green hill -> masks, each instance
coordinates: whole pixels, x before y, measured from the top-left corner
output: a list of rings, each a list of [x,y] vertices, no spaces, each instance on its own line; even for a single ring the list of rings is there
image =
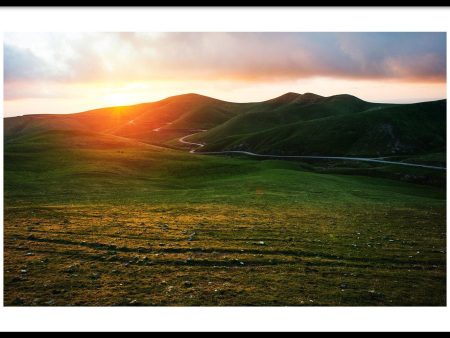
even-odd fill
[[[152,143],[160,143],[177,136],[179,131],[184,136],[185,130],[213,128],[238,114],[250,104],[240,104],[227,102],[196,94],[186,94],[167,98],[160,101],[129,106],[121,106],[97,109],[75,114],[47,114],[31,115],[8,118],[4,119],[4,135],[6,140],[24,135],[52,130],[81,130],[105,133],[137,139]],[[158,134],[155,129],[163,132]]]
[[[446,100],[414,104],[388,105],[368,103],[350,96],[339,96],[327,98],[296,108],[290,104],[275,111],[253,112],[238,116],[217,127],[194,138],[207,144],[201,151],[244,150],[269,154],[310,155],[329,155],[374,156],[408,154],[419,154],[445,151],[446,137]]]
[[[445,171],[342,161],[335,163],[315,161],[257,160],[247,156],[206,156],[152,145],[148,143],[193,133],[193,129],[209,128],[226,132],[221,142],[223,148],[230,147],[241,138],[260,151],[371,152],[386,146],[418,152],[440,149],[444,151],[414,156],[417,161],[439,161],[445,150],[445,101],[411,105],[376,105],[346,95],[328,98],[290,93],[269,102],[233,104],[193,95],[169,98],[155,103],[96,110],[72,115],[44,115],[5,119],[4,170],[4,306],[308,306],[446,306],[446,204]],[[237,127],[252,133],[233,135]],[[124,122],[133,126],[124,130]]]
[[[291,92],[270,100],[251,103],[238,103],[228,102],[196,94],[187,94],[170,97],[160,101],[129,106],[102,108],[75,114],[53,115],[39,114],[4,119],[4,132],[6,143],[19,137],[55,130],[65,130],[95,132],[128,138],[151,144],[179,147],[178,139],[197,130],[209,130],[190,138],[207,144],[201,151],[244,150],[267,154],[310,155],[388,156],[409,155],[421,155],[433,153],[445,153],[446,132],[445,128],[446,100],[413,104],[384,104],[367,102],[353,96],[344,94],[325,97],[310,93],[300,94]]]
[[[426,306],[446,304],[446,211],[445,184],[434,187],[359,175],[314,172],[298,161],[256,161],[250,158],[231,158],[223,156],[202,156],[155,146],[113,135],[75,130],[54,130],[22,135],[11,140],[4,146],[4,302],[6,306],[121,306],[125,305],[216,306],[296,306],[309,305]]]
[[[328,97],[324,97],[313,94],[302,94],[288,93],[272,100],[266,101],[256,104],[244,114],[241,114],[233,118],[202,135],[202,140],[208,143],[214,143],[218,141],[222,141],[226,138],[232,136],[255,133],[280,126],[285,126],[296,122],[312,120],[326,117],[360,112],[370,109],[376,109],[385,106],[385,105],[366,102],[349,95],[340,95]]]

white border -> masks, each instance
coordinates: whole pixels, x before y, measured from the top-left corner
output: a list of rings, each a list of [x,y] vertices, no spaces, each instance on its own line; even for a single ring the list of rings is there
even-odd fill
[[[150,331],[344,331],[446,331],[450,329],[449,312],[447,307],[428,308],[422,307],[396,308],[378,307],[306,307],[248,308],[244,307],[204,308],[150,308],[24,308],[0,307],[0,329],[6,331]],[[157,31],[161,32],[182,31],[374,31],[449,31],[450,21],[450,9],[446,8],[284,8],[96,8],[0,8],[0,32],[67,31]],[[3,296],[3,255],[1,256],[0,291]],[[3,156],[1,156],[1,178],[3,186]],[[3,67],[3,51],[0,56],[0,72]],[[0,135],[3,140],[3,124],[2,120]],[[3,84],[1,84],[1,94],[3,98]],[[3,211],[3,188],[1,202]],[[3,250],[3,235],[0,241]],[[3,231],[3,213],[1,227]],[[1,148],[3,155],[3,142]]]
[[[89,8],[72,7],[58,8],[31,8],[6,8],[0,10],[0,29],[5,32],[57,31],[76,32],[104,31],[102,32],[134,31],[177,32],[181,31],[202,32],[223,31],[230,32],[244,31],[317,32],[340,31],[447,31],[449,14],[447,7],[435,7],[431,8],[415,7],[406,9],[397,7],[390,8],[368,7],[345,8],[339,7],[262,7],[258,8],[242,7],[237,8],[229,7],[163,7]]]

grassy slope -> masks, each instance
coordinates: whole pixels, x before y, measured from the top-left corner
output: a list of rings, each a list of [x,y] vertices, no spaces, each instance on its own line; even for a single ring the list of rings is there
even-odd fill
[[[248,134],[259,132],[279,126],[284,126],[301,121],[305,121],[344,114],[355,113],[369,109],[383,106],[384,105],[366,102],[349,95],[339,95],[328,97],[323,97],[312,94],[302,94],[288,93],[277,98],[259,103],[254,104],[250,109],[207,132],[202,135],[202,138],[209,143],[217,142],[226,138],[235,136]]]
[[[109,108],[104,108],[73,114],[49,114],[29,115],[7,118],[4,119],[4,136],[6,141],[18,137],[57,129],[62,130],[82,130],[100,132],[111,130],[125,123],[146,111],[152,104],[142,104],[133,106],[121,106]]]
[[[278,127],[273,127],[280,119],[276,113],[258,114],[246,114],[233,119],[224,124],[205,133],[199,134],[196,138],[208,143],[204,150],[244,149],[263,153],[309,155],[325,155],[376,156],[398,154],[418,154],[430,152],[442,152],[445,148],[445,138],[446,100],[416,104],[372,107],[361,112],[351,109],[345,112],[331,112],[327,118],[320,114],[313,118],[292,123],[285,123]],[[314,110],[308,106],[304,107],[304,111],[329,111],[328,107],[321,103],[314,105]],[[302,115],[301,109],[297,109],[297,114]]]
[[[357,176],[327,175],[304,171],[302,163],[279,161],[252,161],[247,159],[199,156],[160,148],[108,135],[75,131],[52,131],[19,138],[5,145],[5,305],[360,305],[445,305],[445,189],[415,185],[383,179]]]
[[[164,141],[167,137],[162,137],[157,133],[152,132],[154,128],[164,127],[161,129],[178,130],[186,130],[204,128],[211,128],[236,115],[250,104],[235,104],[195,94],[187,94],[170,97],[160,101],[129,106],[123,106],[97,109],[76,114],[50,115],[45,114],[10,118],[5,118],[5,136],[6,140],[25,135],[56,129],[65,130],[81,130],[107,133],[149,141],[156,139],[156,143],[161,143],[161,137]],[[171,125],[166,125],[169,121]]]
[[[364,156],[421,155],[432,153],[442,153],[445,146],[445,101],[441,101],[409,105],[393,105],[369,103],[349,95],[339,95],[324,97],[309,93],[305,94],[288,93],[272,100],[255,103],[232,103],[194,94],[179,95],[156,102],[130,106],[99,109],[76,114],[62,115],[40,115],[11,118],[5,119],[5,138],[7,142],[16,137],[49,130],[81,130],[107,133],[139,140],[151,144],[177,146],[177,139],[194,130],[201,129],[211,129],[191,139],[208,143],[203,150],[241,149],[264,153],[317,155],[360,155]]]

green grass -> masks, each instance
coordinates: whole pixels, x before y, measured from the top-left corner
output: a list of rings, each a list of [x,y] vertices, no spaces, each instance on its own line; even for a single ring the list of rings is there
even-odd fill
[[[152,132],[156,127],[176,133],[178,130],[212,128],[251,108],[254,104],[227,102],[196,94],[186,94],[171,97],[155,102],[145,103],[129,106],[107,107],[74,114],[48,114],[30,115],[8,118],[4,119],[4,135],[9,140],[22,136],[28,136],[32,133],[40,133],[55,130],[66,130],[89,131],[112,134],[146,141],[152,143],[157,143],[161,141],[159,133]]]
[[[349,105],[348,110],[341,110],[333,106],[336,102],[328,100],[300,107],[290,105],[288,110],[270,110],[266,112],[257,112],[242,114],[204,133],[199,134],[191,138],[207,143],[202,151],[235,150],[247,150],[259,153],[272,154],[340,156],[370,156],[414,155],[441,152],[445,151],[446,141],[446,100],[416,104],[367,106],[362,100],[360,105]]]
[[[298,122],[319,119],[332,116],[338,116],[346,114],[352,114],[371,109],[387,106],[387,105],[366,102],[349,95],[337,95],[329,97],[324,97],[309,93],[305,94],[288,93],[277,98],[251,105],[242,113],[217,126],[210,131],[201,135],[201,138],[210,143],[223,142],[223,140],[229,137],[247,135],[257,133],[274,128],[274,127],[285,126]]]
[[[233,103],[195,94],[178,95],[160,101],[129,106],[104,108],[75,114],[55,115],[37,115],[9,118],[5,119],[5,136],[8,142],[14,139],[53,130],[89,131],[116,135],[134,139],[150,144],[176,146],[180,137],[201,129],[209,130],[191,138],[207,143],[203,150],[246,150],[269,154],[346,156],[420,156],[436,153],[444,153],[446,144],[446,100],[411,104],[384,104],[367,102],[350,95],[337,95],[325,97],[309,93],[304,94],[288,93],[267,101],[251,103]]]
[[[446,196],[444,186],[422,185],[376,177],[320,172],[310,163],[292,161],[256,160],[240,157],[194,155],[185,152],[156,147],[123,138],[79,131],[52,131],[18,139],[5,144],[4,293],[5,305],[368,305],[446,305],[446,299]]]

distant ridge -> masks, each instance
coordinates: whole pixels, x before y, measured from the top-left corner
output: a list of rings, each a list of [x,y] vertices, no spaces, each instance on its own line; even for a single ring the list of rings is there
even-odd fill
[[[263,102],[270,103],[278,104],[281,103],[300,103],[311,102],[322,99],[325,97],[312,93],[307,93],[301,94],[293,92],[289,92],[280,96]]]
[[[229,102],[194,93],[172,96],[159,101],[126,106],[102,108],[73,114],[51,115],[42,114],[8,118],[4,119],[4,137],[7,142],[19,137],[54,130],[64,130],[87,131],[118,136],[160,146],[178,144],[177,139],[197,130],[208,130],[191,138],[205,144],[203,151],[239,150],[284,155],[385,156],[408,154],[423,154],[431,152],[441,152],[445,151],[446,133],[445,123],[446,113],[446,100],[412,104],[387,104],[367,102],[349,94],[332,95],[327,97],[308,92],[304,94],[289,92],[272,99],[260,102],[240,103]]]

